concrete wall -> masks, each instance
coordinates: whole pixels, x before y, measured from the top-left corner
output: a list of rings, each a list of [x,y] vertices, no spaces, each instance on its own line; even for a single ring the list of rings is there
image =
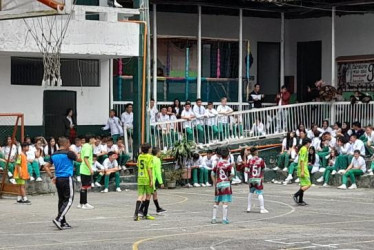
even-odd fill
[[[100,87],[83,87],[83,94],[82,96],[80,87],[74,87],[48,88],[40,86],[25,86],[11,85],[11,58],[8,56],[0,56],[0,98],[1,102],[0,109],[0,113],[25,113],[25,124],[29,126],[38,126],[43,125],[43,90],[50,89],[72,90],[77,92],[77,121],[78,125],[96,125],[105,123],[108,116],[109,104],[109,59],[101,60],[100,76],[101,78]]]

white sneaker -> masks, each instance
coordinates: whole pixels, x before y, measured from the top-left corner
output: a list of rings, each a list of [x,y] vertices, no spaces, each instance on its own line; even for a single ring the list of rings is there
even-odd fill
[[[286,167],[282,169],[282,171],[287,172],[288,170],[288,168]]]
[[[200,184],[196,183],[194,183],[193,186],[196,187],[201,187]]]
[[[324,173],[325,172],[325,168],[320,168],[319,171],[320,173]]]
[[[122,168],[125,172],[127,169],[127,167],[126,166],[122,166]]]
[[[299,183],[300,181],[298,177],[295,181],[295,183]]]
[[[82,209],[87,209],[87,210],[91,209],[95,209],[93,208],[95,207],[87,203],[83,205],[82,204]]]
[[[116,187],[116,192],[122,192],[122,190],[118,187],[117,189]]]
[[[264,208],[265,209],[261,209],[260,212],[261,214],[265,214],[270,212]]]
[[[78,208],[82,208],[82,204],[78,204],[77,207]]]
[[[95,184],[93,183],[91,183],[91,187],[94,188],[95,186]]]
[[[108,193],[108,189],[106,187],[105,189],[100,192],[104,193]]]
[[[206,185],[205,184],[201,184],[201,187],[206,187]]]
[[[206,185],[206,187],[211,187],[212,185],[208,182],[204,185]]]
[[[367,174],[371,176],[372,175],[374,175],[374,173],[372,171]]]
[[[34,181],[35,179],[35,178],[31,176],[30,179],[30,181]]]
[[[347,188],[348,187],[344,184],[343,184],[337,188],[340,189],[346,190]]]
[[[247,208],[247,213],[250,213],[251,211],[250,207],[248,210]]]
[[[279,167],[276,167],[272,169],[275,171],[279,170]]]
[[[293,178],[293,177],[290,173],[285,180],[287,182],[292,180]]]
[[[323,187],[331,187],[326,183],[325,184],[324,182]]]
[[[340,170],[339,169],[338,174],[344,174],[345,170]]]
[[[331,173],[331,175],[335,175],[337,171],[335,170],[334,169]]]
[[[350,190],[355,189],[357,189],[357,185],[356,184],[352,184],[348,189]]]
[[[81,182],[81,176],[77,176],[76,180],[77,178],[77,182]]]
[[[287,185],[289,182],[290,181],[285,181],[284,180],[283,185]]]
[[[322,175],[320,178],[316,180],[319,184],[320,183],[324,181],[324,177]]]
[[[17,184],[14,178],[11,178],[10,180],[9,178],[9,182],[15,185]]]
[[[97,182],[96,181],[94,185],[97,187],[101,187],[101,184]]]
[[[42,178],[40,177],[39,176],[36,180],[36,182],[42,182]]]
[[[313,184],[310,186],[314,187],[317,185]]]

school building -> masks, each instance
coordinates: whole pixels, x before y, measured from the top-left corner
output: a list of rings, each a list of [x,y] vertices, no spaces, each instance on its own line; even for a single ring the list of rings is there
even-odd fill
[[[370,92],[373,87],[374,37],[371,25],[374,21],[373,4],[367,4],[363,1],[309,1],[301,6],[299,1],[174,1],[158,0],[149,2],[149,16],[144,4],[140,10],[132,7],[136,1],[118,0],[125,8],[110,8],[104,0],[91,1],[78,1],[62,46],[61,64],[63,87],[41,87],[42,63],[39,51],[33,39],[27,36],[27,29],[22,19],[0,21],[1,36],[0,41],[0,113],[20,112],[25,114],[26,135],[58,135],[60,122],[67,108],[75,109],[79,134],[90,132],[101,133],[100,128],[106,121],[109,109],[114,108],[121,112],[125,104],[134,100],[135,91],[134,60],[141,58],[144,35],[140,24],[120,21],[137,20],[142,12],[148,22],[147,50],[149,57],[147,61],[147,93],[159,103],[169,102],[176,98],[193,100],[200,96],[205,101],[219,101],[220,97],[227,96],[230,103],[244,104],[255,82],[259,83],[268,103],[272,103],[281,86],[285,84],[294,94],[294,101],[305,101],[307,96],[306,89],[320,79],[336,87],[341,87],[346,91],[360,90]]]

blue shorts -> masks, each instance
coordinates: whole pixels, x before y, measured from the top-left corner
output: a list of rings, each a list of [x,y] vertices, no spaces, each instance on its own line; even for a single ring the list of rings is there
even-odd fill
[[[254,193],[258,195],[263,195],[263,190],[256,189],[255,187],[250,187],[250,193],[254,194],[252,193]]]
[[[215,196],[215,202],[222,202],[226,203],[227,201],[227,203],[232,202],[232,195],[230,194],[231,195],[225,194],[227,195],[223,195]]]

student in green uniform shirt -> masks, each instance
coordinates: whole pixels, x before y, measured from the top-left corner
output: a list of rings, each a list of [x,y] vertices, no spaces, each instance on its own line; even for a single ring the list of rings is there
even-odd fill
[[[308,168],[308,150],[311,144],[311,140],[309,138],[305,138],[302,143],[302,147],[299,151],[298,164],[297,174],[300,180],[300,187],[299,191],[294,194],[293,198],[297,205],[303,206],[307,205],[303,200],[303,198],[304,192],[310,188],[311,184],[310,176]]]
[[[160,188],[164,188],[164,185],[162,177],[162,173],[161,168],[162,170],[161,163],[161,158],[160,160],[161,153],[160,149],[157,147],[153,147],[152,151],[153,159],[153,166],[152,171],[153,177],[154,191],[152,197],[153,195],[153,200],[156,207],[156,212],[159,214],[163,213],[167,211],[160,207],[158,201],[157,185],[162,187]],[[145,205],[143,202],[139,210],[139,213],[143,214],[144,205]]]
[[[150,153],[151,148],[150,144],[146,143],[141,145],[141,153],[138,157],[137,161],[138,173],[138,198],[136,204],[135,212],[134,217],[134,221],[139,221],[139,209],[143,200],[144,206],[143,218],[149,220],[154,220],[154,217],[148,215],[148,210],[151,196],[154,190],[153,177],[152,171],[153,165],[153,157]]]
[[[77,208],[88,209],[93,209],[94,207],[87,202],[87,189],[91,188],[91,176],[93,173],[93,148],[95,144],[96,140],[95,136],[87,136],[86,141],[86,142],[82,147],[80,155],[81,159],[80,172],[81,178],[81,182],[82,186],[80,192],[80,203]]]

